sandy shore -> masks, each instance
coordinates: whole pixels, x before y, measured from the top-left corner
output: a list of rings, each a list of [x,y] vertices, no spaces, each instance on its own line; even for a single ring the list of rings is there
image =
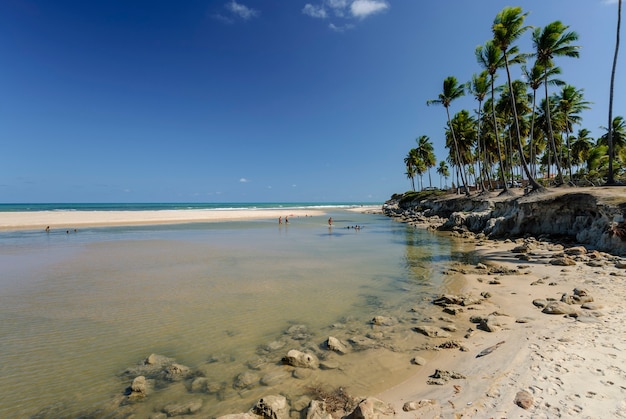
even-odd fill
[[[324,210],[316,209],[288,209],[250,210],[166,210],[144,211],[49,211],[27,212],[0,212],[0,230],[31,230],[44,229],[48,226],[52,229],[70,229],[99,226],[146,225],[170,224],[265,219],[270,219],[288,216],[295,218],[299,217],[324,215],[333,209]],[[380,210],[380,206],[351,208],[350,211],[363,212],[373,210]]]
[[[452,316],[442,312],[442,317],[451,317],[461,333],[458,342],[467,350],[443,349],[424,366],[416,366],[416,374],[406,382],[376,396],[394,407],[397,417],[488,418],[541,418],[576,417],[593,418],[626,417],[626,312],[622,309],[626,296],[626,270],[616,267],[621,260],[606,254],[592,253],[570,257],[576,264],[569,266],[552,265],[555,256],[563,253],[563,249],[547,243],[535,244],[525,256],[529,260],[521,261],[512,249],[522,243],[483,241],[477,245],[488,266],[499,266],[518,270],[513,274],[490,274],[475,267],[460,268],[467,282],[465,293],[478,298],[486,291],[491,295],[480,303],[460,308],[462,312]],[[571,306],[577,313],[573,316],[546,314],[532,302],[541,299],[560,300],[563,294],[572,295],[575,288],[586,290],[594,299],[584,309],[579,303]],[[426,383],[437,369],[458,373],[466,378],[451,380],[440,385]],[[498,325],[493,332],[484,331],[470,320],[470,316],[489,317]],[[526,396],[526,409],[514,401],[521,396]],[[477,357],[479,353],[488,348],[494,349],[489,354]],[[407,402],[414,402],[414,407],[402,409]],[[441,343],[441,339],[433,338],[434,344]]]

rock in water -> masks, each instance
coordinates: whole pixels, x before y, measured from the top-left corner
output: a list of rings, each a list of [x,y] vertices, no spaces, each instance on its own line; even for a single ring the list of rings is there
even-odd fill
[[[278,395],[270,395],[259,400],[253,408],[253,413],[254,413],[268,419],[289,419],[289,406],[285,397]]]
[[[347,347],[338,339],[334,337],[330,336],[325,343],[326,348],[327,348],[332,351],[336,352],[340,354],[344,354],[347,353]]]
[[[319,365],[319,361],[315,355],[306,353],[293,349],[292,348],[282,360],[283,363],[296,367],[316,369]]]

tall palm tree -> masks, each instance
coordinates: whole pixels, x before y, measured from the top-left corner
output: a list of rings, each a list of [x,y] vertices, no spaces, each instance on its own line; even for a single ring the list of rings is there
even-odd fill
[[[456,160],[461,167],[462,168],[463,163],[460,156],[459,150],[454,131],[451,126],[451,121],[449,108],[452,101],[461,97],[465,94],[463,85],[459,85],[457,79],[453,76],[448,76],[443,83],[443,92],[438,95],[438,99],[428,100],[426,105],[437,104],[443,105],[446,110],[448,125],[451,129],[455,150]],[[463,171],[461,169],[461,179],[466,195],[470,195]]]
[[[511,95],[511,100],[513,111],[513,116],[517,139],[517,145],[521,163],[530,185],[534,191],[544,189],[535,179],[530,172],[523,153],[523,149],[521,139],[521,135],[516,107],[508,58],[510,54],[517,51],[512,49],[511,44],[520,38],[520,37],[529,27],[523,25],[527,13],[522,13],[521,7],[505,7],[501,12],[497,14],[492,27],[492,32],[494,36],[494,44],[499,47],[502,52],[507,76],[508,84]]]
[[[472,118],[467,110],[461,110],[452,117],[450,124],[446,130],[446,144],[448,145],[452,144],[455,137],[466,180],[468,180],[466,169],[466,165],[470,165],[470,169],[474,161],[474,155],[473,151],[476,140],[476,131],[474,118]],[[454,132],[454,137],[452,136],[452,132]]]
[[[423,135],[416,139],[417,145],[416,152],[420,159],[424,164],[428,172],[429,180],[429,186],[433,187],[432,186],[432,181],[430,173],[430,168],[434,167],[436,163],[436,158],[434,153],[434,149],[433,145],[428,136]]]
[[[419,164],[419,158],[416,152],[416,149],[412,148],[414,149],[409,150],[408,155],[404,158],[404,162],[406,167],[406,171],[405,173],[407,177],[411,182],[413,192],[416,190],[415,185],[414,179],[417,173],[417,168]]]
[[[548,136],[552,147],[552,151],[557,155],[556,145],[554,139],[551,120],[548,87],[548,71],[554,67],[554,57],[564,56],[577,58],[579,56],[578,47],[570,44],[578,39],[578,35],[575,31],[567,32],[569,26],[565,26],[559,21],[555,21],[542,28],[536,28],[533,32],[532,36],[534,49],[534,55],[538,65],[544,69],[544,79],[545,99],[548,103],[546,107],[547,113]],[[563,183],[562,171],[558,159],[556,161],[558,178],[558,182]]]
[[[441,186],[441,177],[445,178],[446,180],[446,188],[447,186],[447,180],[450,175],[449,168],[445,160],[439,161],[439,165],[436,170],[437,172],[440,176],[440,188],[443,189]]]
[[[487,170],[485,170],[487,158],[486,157],[485,144],[481,142],[481,129],[482,109],[482,105],[489,90],[488,72],[485,70],[478,75],[474,74],[471,81],[468,84],[468,90],[478,102],[478,115],[476,123],[477,137],[477,150],[479,166],[479,171],[481,174],[481,181],[480,183],[482,192],[486,190],[484,180],[490,181]]]
[[[589,109],[590,102],[583,100],[583,89],[577,89],[571,85],[567,85],[562,88],[559,98],[559,108],[563,115],[564,129],[567,151],[567,160],[570,182],[572,179],[571,147],[569,134],[572,130],[572,124],[580,122],[580,112],[585,109]]]
[[[533,146],[533,140],[535,136],[534,128],[535,124],[536,108],[536,95],[537,91],[544,81],[544,70],[536,61],[530,71],[524,65],[522,68],[523,73],[527,80],[529,87],[533,90],[532,103],[532,113],[529,140],[529,158],[531,166],[531,171],[534,177],[536,174],[536,159],[535,146]],[[547,71],[548,73],[547,83],[554,85],[561,86],[565,84],[562,80],[556,79],[553,77],[561,73],[560,67],[554,67]]]
[[[475,55],[479,64],[489,74],[491,89],[491,101],[492,121],[495,141],[497,146],[497,150],[501,179],[505,194],[507,191],[507,187],[504,175],[504,164],[502,158],[502,154],[499,136],[495,105],[495,79],[497,76],[497,71],[503,66],[503,55],[501,50],[496,46],[492,40],[488,40],[484,46],[478,46],[475,51]]]
[[[613,184],[615,183],[613,171],[613,167],[614,151],[612,134],[612,124],[613,118],[612,114],[613,108],[614,86],[614,82],[617,62],[619,49],[620,39],[621,13],[622,0],[618,0],[618,11],[617,30],[615,51],[613,61],[611,76],[609,105],[607,142],[608,142],[609,161],[607,181],[607,184]]]

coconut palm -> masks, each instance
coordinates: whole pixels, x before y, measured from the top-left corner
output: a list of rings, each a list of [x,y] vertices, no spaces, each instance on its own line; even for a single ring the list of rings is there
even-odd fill
[[[565,85],[562,89],[558,99],[558,106],[563,115],[564,129],[564,135],[566,140],[567,154],[567,161],[570,181],[572,177],[571,146],[569,133],[572,132],[572,124],[580,122],[580,112],[585,109],[589,109],[590,102],[584,100],[583,95],[583,89],[577,89],[571,85]]]
[[[578,39],[578,35],[575,31],[567,32],[569,27],[564,25],[559,21],[555,21],[542,28],[536,28],[533,32],[532,36],[534,49],[534,54],[537,64],[544,69],[544,79],[545,99],[549,104],[546,106],[547,114],[548,137],[554,154],[557,155],[556,145],[552,128],[548,89],[548,71],[554,67],[554,57],[566,56],[569,57],[579,57],[578,51],[579,47],[570,44]],[[557,166],[558,182],[563,183],[562,171],[557,158]]]
[[[406,171],[405,173],[407,177],[411,182],[413,192],[416,190],[415,186],[414,179],[417,173],[417,168],[419,164],[419,158],[416,152],[416,149],[410,149],[406,157],[404,158],[404,162],[406,167]]]
[[[446,162],[442,160],[442,161],[439,162],[439,165],[436,170],[437,172],[440,176],[440,188],[443,189],[441,185],[441,177],[445,178],[446,180],[446,188],[447,186],[447,180],[450,175],[449,168]]]
[[[614,82],[619,49],[620,37],[621,15],[622,0],[618,0],[618,11],[616,43],[611,75],[609,105],[607,143],[608,141],[608,148],[609,158],[608,167],[607,184],[613,184],[615,183],[613,171],[614,147],[613,140],[612,124],[614,120],[612,116],[614,91]]]
[[[465,172],[466,164],[470,166],[474,162],[474,155],[473,151],[476,140],[476,131],[474,118],[472,118],[467,110],[462,110],[453,116],[449,125],[446,131],[446,144],[448,145],[452,144],[455,137],[466,180],[468,179],[467,172]],[[452,132],[454,132],[454,137],[452,136]]]
[[[437,104],[443,105],[446,110],[448,124],[451,128],[450,121],[451,121],[449,108],[452,101],[461,97],[465,94],[463,85],[459,85],[457,79],[453,76],[448,76],[443,83],[443,92],[438,95],[438,99],[428,100],[426,105]],[[456,160],[462,169],[463,163],[461,159],[457,142],[453,129],[451,129],[455,150]],[[461,170],[461,181],[467,195],[469,195],[469,192],[463,171]]]
[[[415,150],[420,159],[424,164],[428,172],[429,180],[429,186],[432,187],[432,181],[430,173],[430,168],[435,166],[436,162],[436,158],[434,153],[434,149],[433,145],[428,136],[423,135],[416,139],[417,144],[418,144]]]
[[[609,130],[612,134],[613,149],[614,148],[616,152],[623,148],[626,148],[626,122],[622,116],[616,116],[613,120],[610,129],[606,127],[601,127],[601,128],[608,131],[598,139],[598,144],[603,145],[608,147],[609,141]]]
[[[577,135],[571,144],[572,163],[578,166],[583,162],[586,161],[590,151],[594,147],[593,140],[590,136],[591,132],[587,129],[583,128],[578,131]]]
[[[529,27],[523,25],[527,13],[522,13],[521,7],[505,7],[501,12],[497,14],[492,27],[492,32],[494,36],[494,44],[499,47],[502,52],[505,66],[513,111],[513,119],[516,132],[518,150],[522,167],[533,190],[541,190],[543,188],[535,179],[530,172],[524,156],[518,117],[509,65],[509,54],[518,52],[511,44],[517,40]]]
[[[535,151],[536,147],[532,144],[535,136],[534,128],[535,124],[536,108],[536,92],[543,83],[545,77],[543,68],[535,62],[530,71],[524,65],[522,68],[523,73],[527,80],[529,87],[533,90],[532,103],[532,113],[529,140],[529,158],[531,166],[531,171],[534,177],[536,175],[536,155]],[[560,67],[552,67],[548,72],[547,83],[554,85],[561,86],[565,84],[562,80],[556,79],[553,77],[561,73]]]
[[[497,150],[499,166],[504,192],[508,190],[504,176],[504,164],[502,158],[502,154],[498,130],[498,126],[495,107],[495,79],[497,76],[497,71],[503,66],[503,55],[501,50],[496,46],[492,40],[488,40],[484,46],[478,46],[475,50],[475,56],[480,66],[489,74],[491,89],[491,100],[492,122],[495,142],[497,147]]]
[[[467,86],[468,90],[478,102],[478,114],[476,122],[477,138],[477,150],[479,166],[479,171],[481,174],[481,189],[485,192],[485,185],[484,180],[489,181],[488,171],[485,169],[487,161],[484,142],[482,145],[481,142],[481,124],[480,122],[482,118],[482,104],[485,99],[486,95],[489,90],[489,73],[485,70],[478,75],[474,74],[471,81]]]

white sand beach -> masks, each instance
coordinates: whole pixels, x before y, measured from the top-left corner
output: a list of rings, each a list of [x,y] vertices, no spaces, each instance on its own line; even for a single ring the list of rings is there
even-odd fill
[[[511,275],[477,274],[475,269],[464,273],[467,283],[465,292],[478,298],[486,291],[491,295],[480,304],[463,307],[463,312],[453,316],[442,313],[442,317],[452,317],[459,330],[468,333],[459,342],[467,351],[456,349],[442,349],[425,366],[416,366],[416,374],[408,381],[376,396],[393,406],[397,417],[553,418],[560,417],[580,417],[591,418],[626,417],[626,312],[621,308],[626,297],[626,274],[616,257],[595,252],[568,257],[576,263],[568,267],[550,264],[553,257],[564,252],[561,247],[545,244],[530,250],[530,261],[520,261],[511,250],[521,243],[484,241],[479,248],[490,265],[518,269],[518,273]],[[585,305],[571,305],[575,313],[567,317],[561,314],[545,314],[532,301],[542,299],[561,300],[563,293],[572,296],[575,288],[589,294],[594,301]],[[458,373],[466,378],[450,380],[442,385],[426,384],[437,369]],[[482,330],[469,320],[471,315],[495,319],[497,325],[492,333]],[[486,348],[493,348],[489,354],[477,357]]]
[[[146,225],[190,223],[268,219],[275,219],[287,217],[294,218],[308,216],[326,215],[326,210],[318,209],[286,209],[250,209],[242,210],[238,209],[202,210],[160,210],[138,211],[45,211],[23,212],[0,212],[0,230],[29,230],[44,229],[48,226],[52,229],[70,229],[99,226]],[[358,212],[381,210],[379,206],[349,208],[348,210]]]

